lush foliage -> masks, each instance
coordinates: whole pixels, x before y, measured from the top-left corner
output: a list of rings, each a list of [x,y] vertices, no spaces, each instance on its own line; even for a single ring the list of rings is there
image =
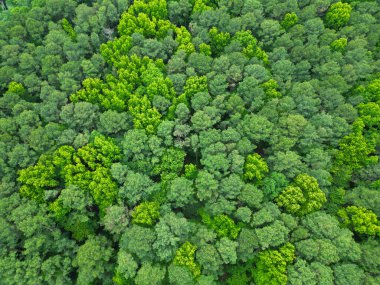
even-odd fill
[[[189,285],[308,284],[367,285],[380,284],[380,67],[380,1],[190,0],[2,0],[0,7],[0,284],[46,284]]]

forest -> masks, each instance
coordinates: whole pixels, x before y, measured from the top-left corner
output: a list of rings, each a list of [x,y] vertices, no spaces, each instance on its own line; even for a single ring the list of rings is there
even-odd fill
[[[380,2],[375,0],[134,0],[0,0],[0,285],[7,285],[161,285],[379,285],[380,279]]]

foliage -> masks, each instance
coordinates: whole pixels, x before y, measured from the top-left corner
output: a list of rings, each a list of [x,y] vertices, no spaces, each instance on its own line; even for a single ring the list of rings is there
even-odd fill
[[[257,284],[286,284],[287,280],[287,265],[293,262],[295,257],[294,252],[294,246],[289,243],[282,247],[278,250],[267,250],[260,253],[257,258],[253,272],[254,279]]]
[[[267,164],[259,154],[255,153],[256,154],[249,155],[247,156],[244,167],[244,172],[243,176],[245,180],[249,181],[258,182],[260,183],[266,173],[270,172],[269,171]]]
[[[349,21],[352,8],[349,3],[347,3],[338,2],[331,5],[325,16],[325,22],[328,27],[336,29],[340,29],[341,28]]]
[[[7,0],[8,11],[0,8],[0,284],[150,284],[206,285],[227,284],[379,284],[379,265],[380,167],[380,41],[380,1],[176,0],[85,0]]]
[[[146,225],[150,226],[154,224],[156,220],[160,217],[159,208],[159,204],[156,202],[144,202],[136,206],[131,215],[132,215],[132,222],[138,224]]]
[[[324,193],[319,187],[317,180],[313,177],[306,174],[299,174],[295,179],[292,184],[285,188],[283,192],[278,196],[276,200],[278,205],[285,208],[287,212],[298,215],[305,215],[312,212],[320,209],[326,201],[326,197]]]
[[[375,213],[372,212],[372,211],[362,207],[353,206],[349,206],[338,211],[338,215],[342,220],[343,224],[359,234],[363,234],[371,236],[375,236],[380,234],[380,227],[378,219]]]
[[[295,25],[298,21],[298,17],[296,13],[292,12],[293,13],[286,13],[283,20],[282,19],[281,25],[282,25],[284,29],[288,29]]]
[[[227,237],[231,239],[236,239],[241,228],[237,225],[235,223],[232,219],[225,215],[220,215],[213,217],[211,217],[205,213],[201,213],[202,220],[204,224],[205,224],[215,231],[219,237]]]
[[[190,242],[186,241],[176,252],[176,254],[173,261],[173,264],[178,265],[184,266],[190,269],[190,270],[195,277],[199,276],[200,274],[200,270],[199,265],[196,264],[194,260],[195,256],[195,251],[196,253],[197,248],[196,246],[191,244]]]

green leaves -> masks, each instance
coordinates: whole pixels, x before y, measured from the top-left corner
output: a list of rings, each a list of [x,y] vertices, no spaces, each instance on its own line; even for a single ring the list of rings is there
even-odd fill
[[[135,207],[135,208],[132,213],[132,222],[138,224],[146,225],[148,226],[152,226],[160,216],[160,212],[159,211],[160,205],[156,202],[144,202]]]
[[[293,26],[298,23],[298,18],[296,13],[292,12],[293,13],[286,13],[282,22],[281,23],[282,27],[287,30]]]
[[[345,49],[347,45],[347,38],[340,38],[338,39],[333,41],[330,45],[331,49],[334,51],[340,52],[342,53]]]
[[[63,146],[58,149],[51,155],[42,156],[37,164],[19,171],[19,181],[23,184],[20,189],[20,193],[31,199],[41,202],[45,201],[45,194],[49,191],[64,185],[76,185],[83,191],[89,190],[95,202],[102,211],[112,203],[116,197],[117,193],[117,186],[111,177],[109,168],[113,162],[117,161],[120,157],[120,151],[113,141],[102,136],[95,136],[92,142],[75,151],[71,146]]]
[[[282,247],[278,250],[267,250],[259,253],[257,260],[255,264],[255,268],[252,270],[254,279],[257,285],[281,285],[286,284],[287,280],[287,265],[291,263],[295,257],[294,253],[295,249],[293,245],[288,243]]]
[[[30,199],[32,199],[38,202],[44,202],[45,198],[45,194],[44,190],[49,188],[58,187],[59,183],[56,177],[55,168],[53,164],[49,161],[43,162],[47,157],[41,157],[38,164],[19,171],[18,181],[23,184],[20,188],[20,194]]]
[[[351,13],[352,7],[347,3],[338,2],[333,4],[332,4],[329,9],[325,16],[325,23],[327,27],[332,28],[337,30],[341,28],[349,21]]]
[[[79,247],[77,255],[75,259],[74,263],[78,268],[78,284],[85,285],[89,282],[98,282],[101,280],[103,280],[107,273],[110,274],[111,267],[108,261],[109,261],[112,255],[113,251],[109,246],[106,238],[102,236],[91,236],[83,245]]]
[[[62,27],[68,34],[71,38],[72,40],[76,40],[77,36],[77,34],[70,23],[65,17],[62,21]]]
[[[233,240],[236,239],[241,229],[240,226],[236,225],[234,221],[232,219],[225,215],[218,215],[214,217],[210,217],[209,215],[205,213],[201,213],[201,215],[203,223],[212,229],[217,233],[218,237],[227,237]]]
[[[320,209],[327,200],[324,193],[319,187],[318,183],[316,179],[306,174],[299,174],[295,179],[292,184],[285,188],[281,194],[276,199],[277,203],[280,207],[284,207],[287,212],[298,215],[302,216]]]
[[[341,219],[343,224],[352,230],[360,234],[372,236],[380,236],[380,227],[378,219],[375,213],[363,207],[349,206],[338,211],[338,215]]]
[[[255,153],[247,156],[244,166],[244,172],[243,177],[246,181],[255,182],[259,184],[260,184],[263,179],[265,176],[269,171],[269,169],[265,161],[259,154]]]
[[[199,276],[200,274],[200,267],[195,261],[195,253],[197,249],[197,247],[189,242],[187,240],[176,252],[176,254],[173,261],[173,264],[187,267],[192,273],[195,277]]]

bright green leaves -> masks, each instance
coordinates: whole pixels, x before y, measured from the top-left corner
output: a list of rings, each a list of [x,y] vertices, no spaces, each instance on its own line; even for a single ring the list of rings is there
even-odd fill
[[[380,227],[378,219],[375,213],[363,207],[349,206],[338,211],[338,215],[341,219],[343,224],[352,230],[360,234],[372,236],[380,236]]]
[[[123,56],[127,56],[132,46],[132,38],[129,36],[122,36],[120,37],[115,39],[106,43],[102,44],[100,47],[101,54],[104,59],[109,63],[111,64],[115,64],[119,62],[119,61]]]
[[[167,110],[163,109],[159,111],[153,105],[153,100],[158,97],[171,101],[175,99],[175,93],[172,82],[168,78],[164,76],[164,68],[162,60],[153,60],[147,57],[141,58],[135,55],[129,57],[123,56],[114,64],[117,69],[118,78],[112,75],[108,75],[105,82],[99,79],[88,78],[83,81],[83,88],[70,97],[73,102],[84,101],[99,105],[105,110],[128,111],[133,117],[134,127],[140,129],[144,129],[149,133],[154,133],[161,121],[162,113],[166,114]]]
[[[23,96],[24,95],[26,91],[23,85],[20,83],[13,81],[9,83],[7,93],[10,93],[15,94],[19,96]]]
[[[299,174],[294,180],[292,184],[285,188],[281,194],[276,199],[278,206],[285,208],[286,212],[300,216],[305,215],[320,209],[326,201],[326,197],[323,191],[319,187],[317,180],[313,177],[306,174]]]
[[[247,156],[244,166],[244,171],[243,178],[247,181],[261,183],[262,180],[269,171],[269,169],[266,162],[265,161],[259,154],[255,153],[256,154],[251,154]]]
[[[161,115],[156,108],[152,107],[151,101],[145,96],[141,97],[134,95],[133,94],[128,102],[129,111],[133,117],[134,127],[137,129],[145,129],[149,133],[154,133],[157,127],[160,123]]]
[[[133,210],[132,215],[133,220],[131,221],[134,223],[144,225],[151,226],[157,221],[160,216],[160,211],[159,213],[160,205],[156,202],[143,202],[140,204]]]
[[[62,27],[66,33],[70,36],[72,40],[76,40],[77,35],[74,29],[70,23],[65,17],[62,21]]]
[[[271,79],[266,82],[262,83],[261,86],[263,89],[267,97],[270,99],[282,97],[282,94],[278,91],[279,87],[279,86],[276,80],[272,79]]]
[[[342,53],[345,49],[347,45],[347,38],[339,38],[331,43],[330,46],[333,51],[341,52]]]
[[[90,174],[91,178],[89,182],[88,187],[93,198],[95,202],[99,207],[102,212],[109,206],[113,203],[117,195],[117,184],[113,180],[111,176],[108,168],[98,167],[94,172]]]
[[[188,99],[189,99],[194,95],[197,93],[202,92],[208,92],[208,84],[207,77],[205,76],[190,76],[186,81],[186,83],[184,89],[184,96]]]
[[[196,0],[194,1],[193,12],[203,12],[208,10],[212,10],[215,5],[214,5],[213,1],[209,0]]]
[[[194,245],[187,241],[176,251],[176,253],[173,262],[173,264],[187,267],[192,273],[195,277],[199,276],[200,274],[200,267],[195,261],[195,253],[197,249],[198,248]]]
[[[120,158],[120,149],[114,143],[111,139],[108,139],[103,136],[95,136],[93,142],[88,144],[82,148],[78,149],[77,154],[81,159],[81,160],[86,162],[86,163],[92,170],[96,170],[99,166],[103,166],[109,168],[113,162]]]
[[[117,191],[117,185],[112,179],[110,173],[109,168],[113,162],[117,161],[120,157],[120,150],[111,140],[101,136],[95,136],[92,142],[81,148],[76,151],[70,146],[63,146],[56,150],[53,154],[42,156],[36,165],[20,170],[18,180],[23,184],[20,189],[20,193],[31,199],[41,202],[44,201],[45,192],[64,185],[75,185],[82,188],[83,191],[89,191],[98,207],[103,210],[113,202],[116,197]]]
[[[371,129],[372,128],[376,128],[374,129],[379,130],[377,129],[380,125],[380,105],[377,103],[373,102],[370,102],[366,103],[362,103],[358,105],[359,114],[361,119],[362,119],[365,126]]]
[[[163,19],[167,18],[168,14],[167,8],[167,4],[165,0],[138,0],[133,2],[133,5],[130,6],[128,10],[129,13],[134,15],[138,15],[140,13],[144,13],[148,15],[150,16],[148,17],[154,17],[158,19]]]
[[[292,12],[293,13],[286,13],[283,20],[282,19],[281,25],[283,28],[287,30],[293,26],[298,23],[298,15],[297,17],[296,13]]]
[[[214,27],[209,30],[209,34],[211,41],[210,45],[213,53],[214,55],[218,55],[224,50],[225,46],[227,46],[229,42],[231,37],[229,33],[225,32],[219,32],[217,28],[215,27]]]
[[[55,168],[52,162],[48,160],[47,156],[41,156],[37,165],[28,167],[28,168],[19,171],[18,181],[23,184],[20,188],[20,194],[30,199],[40,202],[44,202],[44,190],[56,187],[59,185],[59,182],[55,176]]]
[[[234,221],[229,217],[226,215],[221,214],[214,217],[210,217],[209,215],[205,213],[201,213],[201,215],[203,223],[212,229],[217,233],[218,237],[227,237],[232,240],[236,239],[241,229],[240,226],[236,225]]]
[[[253,36],[251,31],[247,30],[245,31],[240,31],[238,32],[234,35],[233,39],[238,41],[243,47],[243,54],[245,54],[248,58],[252,58],[255,57],[263,61],[264,64],[269,64],[268,56],[265,51],[262,50],[259,46],[256,38]]]
[[[122,16],[118,26],[118,31],[121,36],[125,35],[129,36],[135,33],[140,33],[147,37],[151,37],[162,38],[166,36],[169,29],[173,29],[173,26],[170,21],[166,20],[167,16],[167,12],[166,1],[161,0],[147,1],[139,0],[141,1],[134,1],[134,3]]]
[[[363,97],[366,103],[367,102],[380,102],[380,78],[378,78],[373,80],[366,86],[360,86],[358,91],[360,92]]]
[[[195,52],[195,47],[193,43],[192,42],[192,37],[190,33],[185,27],[181,26],[182,27],[177,27],[175,28],[176,36],[176,41],[179,43],[178,50],[183,50],[188,54]]]
[[[345,186],[350,180],[353,173],[363,167],[374,164],[378,161],[378,157],[375,155],[376,146],[380,138],[378,130],[380,123],[380,118],[379,114],[380,110],[380,79],[374,79],[364,86],[361,85],[355,89],[354,93],[362,97],[364,102],[358,105],[359,117],[353,124],[353,131],[342,139],[339,145],[339,149],[335,154],[335,160],[331,172],[334,178],[334,182],[339,186]]]
[[[107,84],[100,79],[96,78],[86,78],[82,83],[82,88],[75,93],[70,96],[71,101],[75,103],[81,101],[90,102],[90,103],[99,105],[107,110],[109,109],[119,111],[123,111],[126,107],[124,101],[128,98],[125,96],[129,93],[116,92],[120,90],[114,90],[114,92],[108,92]]]
[[[147,57],[139,57],[135,54],[129,55],[132,40],[131,35],[138,32],[148,38],[164,38],[170,29],[175,30],[180,49],[185,49],[189,53],[195,51],[190,34],[184,27],[176,28],[167,19],[167,12],[166,1],[160,0],[154,1],[135,1],[123,15],[118,26],[120,37],[101,46],[102,54],[106,61],[114,66],[117,70],[117,77],[109,73],[104,81],[96,78],[88,78],[83,81],[83,88],[70,97],[73,102],[84,101],[99,105],[106,110],[114,110],[119,112],[128,111],[133,117],[134,128],[144,129],[149,133],[154,133],[162,117],[168,114],[167,105],[155,106],[153,102],[172,102],[176,96],[171,80],[164,75],[164,65],[162,60],[153,60]]]
[[[258,59],[263,61],[264,65],[269,63],[268,59],[268,55],[259,47],[257,39],[253,36],[251,30],[240,31],[236,32],[233,36],[226,32],[220,32],[215,26],[209,30],[210,44],[212,54],[216,55],[220,55],[224,50],[224,48],[232,42],[236,42],[241,45],[243,49],[242,53],[249,58],[253,58],[254,57]],[[205,51],[206,55],[209,52]]]
[[[349,21],[351,13],[352,7],[347,3],[338,2],[333,4],[332,4],[329,9],[325,16],[325,23],[327,27],[331,28],[336,29],[336,30],[341,28]]]
[[[293,245],[288,243],[282,247],[278,250],[267,250],[259,253],[255,267],[253,270],[253,277],[257,285],[282,285],[287,283],[287,265],[293,262],[295,255],[294,253],[295,249]]]

